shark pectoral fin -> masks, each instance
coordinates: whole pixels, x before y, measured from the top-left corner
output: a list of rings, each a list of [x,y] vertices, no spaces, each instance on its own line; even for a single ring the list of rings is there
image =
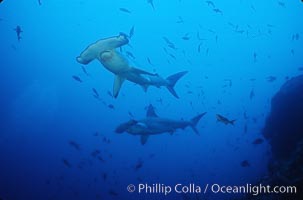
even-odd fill
[[[148,87],[148,85],[142,85],[142,87],[145,93],[146,91],[147,93]]]
[[[113,88],[113,95],[115,99],[118,95],[122,85],[125,79],[125,78],[118,75],[116,75],[115,78]]]
[[[146,144],[146,143],[148,139],[149,135],[141,135],[141,139],[140,137],[141,141],[142,146],[143,145]]]

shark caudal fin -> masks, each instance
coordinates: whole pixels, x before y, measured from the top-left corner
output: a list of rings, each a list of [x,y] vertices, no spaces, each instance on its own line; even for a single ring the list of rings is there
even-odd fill
[[[196,126],[201,118],[207,113],[205,112],[203,113],[198,115],[191,119],[190,123],[191,121],[191,124],[190,125],[194,132],[199,135],[199,131],[197,130]]]
[[[171,94],[177,98],[179,98],[179,97],[174,89],[174,87],[178,80],[184,76],[188,71],[182,71],[184,72],[180,72],[172,75],[166,78],[166,79],[168,82],[167,88]]]

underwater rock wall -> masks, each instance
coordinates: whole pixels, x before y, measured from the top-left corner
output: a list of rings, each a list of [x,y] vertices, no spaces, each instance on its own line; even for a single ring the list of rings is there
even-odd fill
[[[303,74],[287,81],[281,88],[279,92],[273,97],[271,104],[271,112],[268,117],[263,131],[263,135],[268,141],[271,147],[272,155],[272,159],[268,165],[269,174],[266,178],[265,182],[272,186],[276,185],[293,186],[297,186],[297,194],[286,194],[274,196],[274,198],[279,197],[294,199],[303,199],[303,124]]]
[[[265,127],[263,131],[264,137],[268,140],[270,144],[272,149],[273,159],[282,160],[287,160],[296,149],[298,142],[303,139],[303,75],[293,78],[288,81],[282,86],[280,90],[273,98],[271,104],[271,112],[267,119]]]

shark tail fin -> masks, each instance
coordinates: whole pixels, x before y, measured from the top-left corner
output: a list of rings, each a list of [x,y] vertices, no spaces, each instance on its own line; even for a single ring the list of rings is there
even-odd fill
[[[168,83],[167,88],[171,94],[177,98],[179,98],[179,97],[174,89],[174,87],[178,80],[184,76],[188,71],[184,71],[177,73],[170,76],[166,78],[166,79]]]
[[[203,113],[198,115],[191,119],[190,123],[191,121],[191,124],[190,125],[194,132],[199,135],[199,132],[196,127],[201,118],[207,113],[205,112]]]

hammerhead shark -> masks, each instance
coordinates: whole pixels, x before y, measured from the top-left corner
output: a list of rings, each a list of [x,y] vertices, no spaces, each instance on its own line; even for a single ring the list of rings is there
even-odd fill
[[[115,75],[113,90],[113,97],[117,98],[122,85],[125,80],[127,80],[140,85],[143,87],[144,91],[147,91],[148,87],[151,86],[159,87],[164,86],[168,89],[171,94],[177,98],[179,98],[177,94],[174,89],[176,82],[188,72],[186,71],[180,72],[170,76],[165,79],[157,74],[148,72],[134,67],[130,66],[127,59],[115,50],[124,45],[128,44],[129,41],[126,34],[119,33],[121,34],[118,36],[102,39],[93,44],[89,45],[77,58],[78,62],[85,65],[89,63],[95,59],[99,60],[104,67]]]
[[[177,94],[174,89],[176,82],[188,72],[186,71],[180,72],[170,76],[165,79],[160,76],[160,75],[152,73],[130,66],[128,62],[120,53],[114,49],[112,50],[105,51],[100,55],[99,60],[105,68],[111,72],[116,75],[115,78],[113,90],[113,96],[116,98],[118,95],[124,80],[127,80],[140,85],[143,87],[144,91],[147,91],[148,87],[151,86],[159,87],[164,86],[168,89],[171,94],[177,98],[179,98]]]
[[[146,144],[147,140],[148,140],[149,136],[159,134],[165,133],[167,132],[172,134],[178,129],[184,129],[189,126],[192,128],[195,133],[199,135],[199,132],[196,127],[199,121],[206,113],[206,112],[203,113],[196,116],[189,121],[181,120],[176,120],[164,118],[159,117],[156,113],[154,107],[150,104],[147,110],[146,117],[146,118],[138,120],[133,119],[121,124],[116,128],[115,132],[117,133],[121,133],[126,132],[132,135],[139,135],[141,139],[141,143],[142,145]]]

